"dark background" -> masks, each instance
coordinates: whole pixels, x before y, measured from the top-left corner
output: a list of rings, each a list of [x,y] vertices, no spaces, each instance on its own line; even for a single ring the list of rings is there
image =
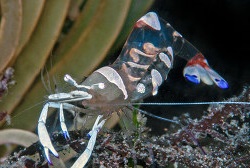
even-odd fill
[[[205,55],[211,67],[219,73],[229,84],[229,88],[225,90],[220,89],[215,86],[207,86],[203,84],[195,85],[185,80],[182,75],[182,70],[186,63],[186,61],[179,58],[175,57],[174,69],[170,73],[168,79],[160,89],[158,95],[144,100],[147,102],[181,102],[220,101],[240,94],[244,87],[250,83],[250,49],[249,32],[250,28],[249,24],[250,18],[250,0],[211,0],[207,1],[197,0],[156,0],[150,11],[155,11],[161,17],[170,23],[172,26]],[[177,116],[185,112],[189,112],[192,117],[200,117],[207,108],[207,106],[202,106],[184,106],[172,107],[168,106],[160,107],[142,107],[143,109],[160,116],[170,118]],[[163,128],[168,127],[169,123],[164,122],[148,117],[148,125],[153,129],[152,133],[163,133]]]

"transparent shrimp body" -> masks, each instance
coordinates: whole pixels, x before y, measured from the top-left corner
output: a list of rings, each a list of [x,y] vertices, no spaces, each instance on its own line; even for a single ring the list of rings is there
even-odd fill
[[[38,123],[38,133],[40,141],[44,149],[45,155],[50,164],[49,150],[55,157],[59,156],[53,146],[46,128],[46,121],[48,108],[58,108],[60,112],[59,115],[61,126],[65,139],[70,139],[69,133],[65,124],[64,110],[66,110],[83,113],[89,113],[91,112],[99,114],[89,134],[90,138],[87,146],[84,152],[71,167],[84,167],[88,161],[94,148],[95,142],[99,131],[105,123],[107,117],[114,112],[118,111],[122,105],[138,101],[147,97],[158,93],[158,89],[167,78],[169,72],[173,66],[175,56],[179,56],[189,61],[183,71],[184,77],[191,82],[198,83],[201,81],[208,85],[214,84],[223,89],[228,88],[227,82],[210,67],[204,56],[165,21],[161,19],[153,12],[149,12],[137,21],[117,60],[113,64],[101,68],[93,72],[82,84],[78,84],[75,80],[66,74],[64,80],[69,84],[75,87],[75,90],[67,93],[61,93],[50,95],[47,102],[43,108]],[[88,111],[84,108],[73,105],[72,102],[80,102],[85,106],[89,106]],[[112,104],[120,104],[120,106],[112,106]]]

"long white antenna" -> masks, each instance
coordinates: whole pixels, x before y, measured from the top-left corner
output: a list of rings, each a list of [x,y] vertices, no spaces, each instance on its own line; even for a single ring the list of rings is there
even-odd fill
[[[215,102],[211,101],[213,102],[173,102],[157,103],[129,103],[132,105],[137,105],[152,106],[174,106],[189,105],[212,105],[227,104],[246,105],[250,105],[250,102],[243,102],[239,101],[235,102],[229,102],[223,101]]]
[[[180,125],[181,123],[178,121],[173,120],[166,118],[161,117],[153,114],[144,110],[134,107],[133,106],[134,109],[139,111],[141,113],[154,118],[165,121],[173,123]]]

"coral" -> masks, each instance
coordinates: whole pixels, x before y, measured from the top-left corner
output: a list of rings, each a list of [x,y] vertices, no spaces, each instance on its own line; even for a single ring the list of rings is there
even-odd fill
[[[4,72],[4,74],[2,75],[0,75],[0,100],[2,97],[8,90],[9,85],[11,85],[15,84],[15,81],[13,79],[14,73],[14,69],[10,67],[8,67]]]
[[[13,78],[14,76],[14,69],[12,67],[8,67],[4,72],[1,76],[0,74],[0,100],[1,102],[1,98],[8,92],[8,89],[10,86],[15,84],[15,82]],[[0,111],[0,121],[6,121],[9,125],[10,121],[10,117],[6,111]]]
[[[250,131],[249,127],[250,115],[250,106],[246,104],[231,104],[221,105],[220,104],[210,106],[201,119],[191,119],[187,113],[178,118],[182,125],[172,125],[164,135],[158,136],[154,136],[150,135],[150,129],[143,125],[137,130],[132,132],[107,130],[102,130],[98,136],[96,145],[88,165],[92,167],[132,167],[136,165],[140,165],[144,167],[163,167],[177,165],[184,167],[248,167],[250,163]],[[77,157],[83,152],[86,146],[87,138],[86,136],[87,130],[83,131],[70,131],[71,140],[67,142],[61,133],[53,133],[53,142],[59,152],[60,150],[60,157],[63,161],[66,167],[72,164]],[[39,141],[28,148],[20,150],[8,158],[3,162],[1,167],[17,167],[21,165],[28,167],[48,167],[47,163],[42,156]],[[227,102],[242,101],[249,102],[250,89],[246,86],[241,95],[227,100]],[[60,159],[56,159],[52,162],[57,165],[63,163],[59,163]]]

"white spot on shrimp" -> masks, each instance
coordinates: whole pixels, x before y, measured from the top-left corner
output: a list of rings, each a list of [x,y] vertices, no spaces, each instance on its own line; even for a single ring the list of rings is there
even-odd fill
[[[155,12],[150,12],[148,13],[139,19],[137,22],[138,23],[142,22],[147,25],[156,30],[161,30],[161,26],[157,15]]]
[[[160,60],[163,62],[164,62],[165,65],[169,68],[172,66],[171,61],[168,56],[164,53],[160,53],[159,56]]]
[[[103,83],[99,83],[98,86],[100,89],[104,89],[105,88],[105,84]]]
[[[152,69],[151,71],[152,81],[153,88],[152,93],[153,96],[157,94],[158,92],[158,87],[162,84],[163,80],[161,75],[156,69]]]
[[[172,47],[167,47],[167,52],[169,53],[167,53],[170,57],[171,55],[171,60],[173,60],[173,51]]]
[[[91,85],[91,87],[93,90],[96,86],[97,87],[100,89],[104,89],[105,88],[105,84],[103,83],[99,83]]]
[[[141,93],[145,93],[145,85],[141,83],[139,83],[136,88],[137,92]]]

